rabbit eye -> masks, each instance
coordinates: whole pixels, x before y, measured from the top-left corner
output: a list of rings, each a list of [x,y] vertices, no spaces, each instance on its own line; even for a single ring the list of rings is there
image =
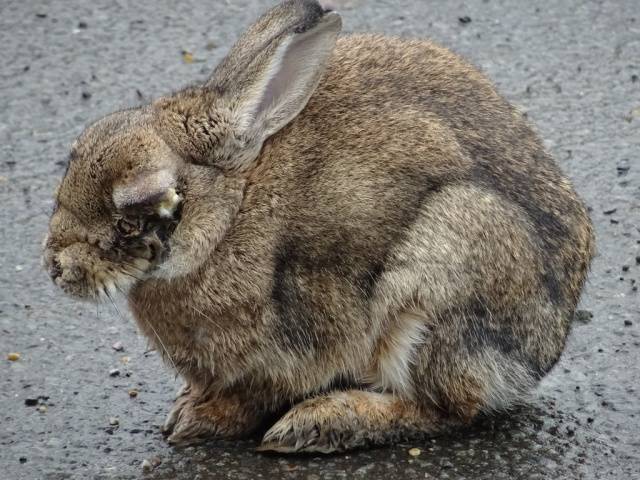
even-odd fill
[[[124,236],[130,237],[138,235],[142,232],[142,228],[141,221],[137,220],[130,219],[124,218],[120,218],[117,222],[116,226],[119,232]]]

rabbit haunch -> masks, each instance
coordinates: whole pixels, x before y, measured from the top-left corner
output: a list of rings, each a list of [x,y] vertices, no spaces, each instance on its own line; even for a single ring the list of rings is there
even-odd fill
[[[522,401],[560,358],[594,250],[593,232],[586,208],[522,115],[499,96],[485,76],[452,53],[425,40],[404,40],[376,35],[338,36],[341,18],[310,0],[288,0],[268,11],[244,33],[208,80],[134,109],[117,112],[91,124],[72,147],[72,159],[60,187],[45,246],[44,261],[55,284],[78,298],[99,298],[105,290],[124,292],[140,329],[186,381],[164,426],[172,444],[186,444],[211,436],[247,436],[273,415],[289,409],[265,434],[261,450],[331,452],[431,434],[472,420],[479,413],[508,408]]]

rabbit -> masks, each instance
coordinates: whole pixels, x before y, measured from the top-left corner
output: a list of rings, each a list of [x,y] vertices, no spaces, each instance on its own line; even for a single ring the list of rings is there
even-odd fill
[[[212,437],[242,438],[264,431],[259,451],[330,453],[424,437],[468,424],[480,415],[504,410],[527,401],[536,384],[560,358],[594,251],[594,235],[586,208],[522,114],[502,98],[484,75],[455,54],[428,41],[393,38],[375,34],[341,35],[341,16],[312,0],[287,0],[268,11],[242,35],[208,80],[138,107],[115,112],[89,125],[72,145],[67,170],[57,191],[42,258],[54,283],[70,296],[96,302],[123,293],[140,330],[185,383],[162,429],[171,444],[184,445]]]

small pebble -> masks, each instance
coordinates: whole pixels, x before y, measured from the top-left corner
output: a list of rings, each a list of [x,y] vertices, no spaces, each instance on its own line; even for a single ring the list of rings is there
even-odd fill
[[[114,350],[119,352],[124,350],[124,346],[123,346],[122,342],[118,341],[112,345],[112,347]]]
[[[590,322],[593,317],[593,313],[587,310],[577,310],[574,315],[574,319],[582,323],[586,323]]]
[[[46,413],[47,409],[47,406],[45,405],[41,405],[36,409],[41,413]]]
[[[153,467],[155,468],[160,465],[162,461],[160,457],[159,456],[155,456],[150,458],[150,461]]]
[[[149,460],[148,459],[144,459],[141,465],[143,472],[147,473],[152,471],[153,470],[153,466]]]
[[[132,389],[128,391],[129,396],[132,398],[134,398],[138,396],[138,390],[136,389]]]
[[[120,374],[120,370],[116,368],[109,370],[109,376],[114,377],[119,376]]]
[[[623,176],[627,174],[630,169],[630,167],[626,165],[622,166],[618,166],[616,167],[618,175],[619,176]]]
[[[115,417],[110,417],[109,420],[109,424],[113,426],[118,426],[119,424],[119,419]]]
[[[420,455],[421,454],[421,450],[418,448],[412,448],[408,450],[408,454],[411,456],[416,457]]]
[[[20,359],[20,353],[14,352],[12,352],[7,355],[7,359],[10,361],[16,361]]]
[[[449,469],[454,467],[453,463],[447,460],[445,460],[441,463],[441,467],[444,469]]]

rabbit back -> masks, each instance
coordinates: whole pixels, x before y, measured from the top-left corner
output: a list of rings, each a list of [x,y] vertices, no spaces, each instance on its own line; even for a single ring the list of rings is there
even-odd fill
[[[408,395],[418,391],[443,399],[476,372],[463,369],[482,356],[488,379],[499,377],[488,370],[496,364],[512,365],[501,372],[502,387],[475,394],[486,404],[504,405],[514,400],[553,365],[561,353],[593,250],[592,229],[584,206],[520,113],[499,96],[483,75],[449,51],[424,41],[407,41],[366,34],[340,38],[324,77],[303,111],[288,125],[265,142],[234,225],[197,275],[171,282],[146,282],[134,290],[131,303],[138,317],[158,317],[154,299],[175,298],[170,322],[157,328],[170,336],[174,359],[188,372],[192,364],[215,365],[227,384],[247,375],[262,379],[268,391],[292,397],[325,387],[337,378],[371,382]],[[187,340],[176,338],[175,318],[186,326],[203,323],[203,316],[221,325],[222,332],[205,326]],[[450,362],[460,367],[458,373],[444,367]]]

